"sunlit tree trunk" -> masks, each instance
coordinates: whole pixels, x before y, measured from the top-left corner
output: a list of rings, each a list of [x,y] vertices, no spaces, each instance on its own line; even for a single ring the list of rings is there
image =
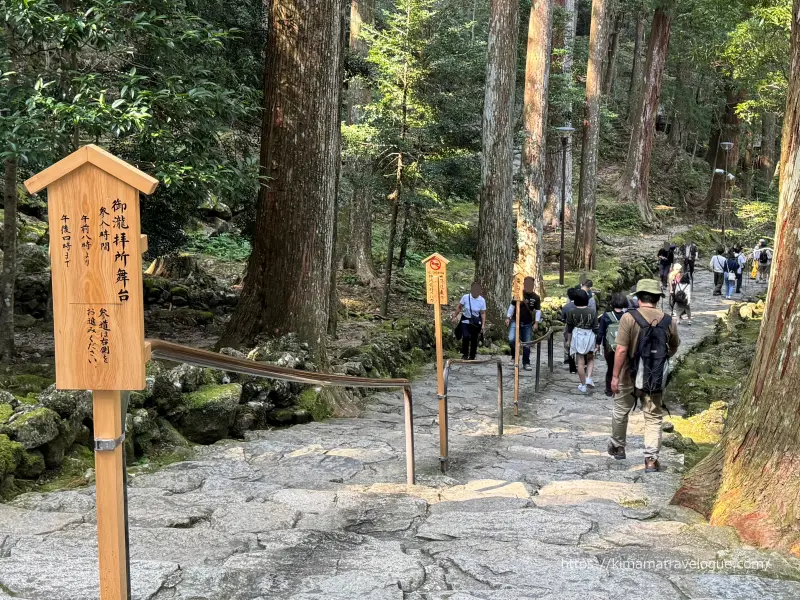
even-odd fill
[[[747,130],[742,135],[743,138],[741,144],[742,151],[740,152],[739,169],[739,187],[741,191],[741,197],[747,199],[752,199],[753,159],[753,136],[751,131]]]
[[[545,180],[546,147],[548,112],[548,92],[551,54],[552,0],[538,0],[532,4],[529,21],[524,88],[522,170],[524,191],[521,199],[517,223],[517,244],[518,250],[516,272],[525,276],[534,276],[537,293],[542,295],[544,290],[542,269],[543,259],[543,210],[546,197]]]
[[[776,121],[776,117],[774,113],[764,112],[762,116],[762,140],[758,166],[760,179],[764,184],[768,186],[772,184],[775,173],[776,141],[777,130]]]
[[[356,180],[351,199],[349,215],[349,231],[348,246],[345,254],[344,267],[355,271],[362,285],[377,286],[377,275],[371,251],[372,247],[372,221],[371,217],[373,188],[371,184]]]
[[[642,51],[645,46],[645,31],[648,12],[641,6],[637,13],[632,66],[632,73],[628,93],[628,114],[627,112],[628,123],[631,124],[636,120],[637,116],[636,112],[639,108],[638,96],[641,92],[641,88],[643,76],[644,62],[642,59]]]
[[[688,506],[710,517],[712,524],[734,526],[746,543],[789,551],[800,557],[800,528],[798,517],[800,502],[800,429],[797,425],[797,416],[800,412],[800,362],[796,356],[800,341],[800,278],[800,255],[797,251],[800,237],[800,0],[794,0],[792,26],[792,51],[788,97],[783,133],[780,169],[780,195],[775,248],[766,307],[752,368],[739,403],[733,410],[721,440],[712,453],[692,470],[675,496],[673,502]]]
[[[620,199],[631,200],[636,203],[643,220],[646,224],[654,223],[654,216],[648,201],[648,190],[653,141],[655,134],[655,124],[658,111],[662,79],[665,68],[669,45],[671,17],[667,11],[660,8],[654,12],[645,66],[643,88],[638,100],[640,105],[636,112],[637,117],[634,121],[625,167],[617,185]]]
[[[515,0],[492,0],[487,53],[487,68],[482,130],[481,187],[478,242],[476,253],[476,277],[483,287],[488,306],[489,321],[498,325],[504,319],[506,306],[510,297],[514,260],[513,161],[512,148],[515,84],[519,11],[519,2]]]
[[[566,115],[551,109],[547,113],[551,129],[547,142],[545,178],[546,182],[546,202],[544,210],[544,225],[547,229],[560,227],[560,212],[562,188],[565,192],[565,222],[569,227],[574,220],[573,177],[573,146],[572,135],[568,140],[566,151],[566,185],[562,187],[562,168],[563,152],[560,138],[551,128],[571,124],[570,117],[571,109]],[[574,0],[555,0],[555,4],[562,6],[567,16],[563,28],[555,28],[552,37],[552,51],[563,47],[567,52],[558,57],[551,57],[551,73],[558,71],[571,78],[573,59],[573,50],[577,17]]]
[[[364,26],[374,26],[375,14],[375,0],[352,0],[350,9],[349,46],[351,52],[361,57],[366,57],[369,48],[362,31]],[[347,120],[348,124],[358,123],[361,119],[361,108],[370,102],[370,91],[361,77],[354,77],[349,83],[349,87],[347,95]]]
[[[726,92],[726,104],[723,120],[722,129],[717,129],[713,132],[708,151],[708,156],[713,156],[712,162],[713,168],[735,172],[739,157],[740,119],[736,111],[737,105],[745,99],[745,91],[729,86]],[[709,216],[718,214],[722,197],[728,185],[725,180],[725,176],[720,174],[713,174],[709,191],[699,207]],[[733,143],[732,149],[726,153],[719,144],[726,141]]]
[[[580,186],[576,224],[575,247],[573,260],[576,268],[583,269],[591,269],[595,261],[597,166],[599,149],[601,82],[604,50],[603,46],[604,32],[607,26],[607,9],[609,0],[595,0],[592,4],[592,13],[586,83],[585,117],[583,124],[583,139],[581,159]]]
[[[340,121],[342,30],[342,0],[271,0],[265,60],[264,97],[260,164],[264,185],[260,188],[256,222],[256,234],[240,301],[219,344],[238,346],[252,342],[259,333],[277,337],[293,331],[314,349],[317,358],[324,360],[325,336],[329,316],[334,224],[334,210],[340,147]]]

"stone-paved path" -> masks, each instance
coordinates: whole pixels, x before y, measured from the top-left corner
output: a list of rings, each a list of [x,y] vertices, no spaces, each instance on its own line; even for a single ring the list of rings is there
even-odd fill
[[[231,442],[198,449],[195,459],[131,480],[130,503],[133,597],[140,600],[411,600],[779,599],[800,599],[800,561],[742,546],[731,529],[708,526],[697,514],[666,504],[680,481],[683,457],[667,449],[662,456],[663,473],[643,474],[641,412],[632,417],[627,461],[616,462],[605,454],[612,402],[601,393],[577,395],[575,380],[557,360],[556,373],[538,395],[533,394],[531,373],[524,373],[522,414],[515,419],[507,402],[505,437],[496,437],[496,385],[493,365],[458,366],[451,379],[451,470],[445,477],[439,473],[435,380],[432,370],[414,384],[418,485],[409,491],[405,485],[401,394],[378,394],[360,419],[336,419],[283,430],[253,433],[246,442]],[[0,599],[87,600],[98,598],[93,489],[24,496],[0,508]],[[696,286],[697,321],[693,327],[681,327],[685,350],[708,333],[725,302],[710,297],[710,275],[701,272]],[[506,398],[511,396],[511,376],[507,368]],[[602,381],[605,365],[600,362],[596,379]]]

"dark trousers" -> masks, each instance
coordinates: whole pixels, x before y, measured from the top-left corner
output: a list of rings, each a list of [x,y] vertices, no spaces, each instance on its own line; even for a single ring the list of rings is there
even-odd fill
[[[689,259],[685,259],[684,261],[684,265],[685,271],[692,275],[694,274],[695,266],[695,260]]]
[[[736,278],[736,293],[741,293],[743,280],[743,272],[741,273],[737,273]]]
[[[481,328],[480,326],[462,322],[462,344],[461,348],[462,358],[472,360],[476,359],[477,350]]]
[[[670,270],[670,265],[665,265],[661,264],[659,268],[659,272],[662,285],[666,287],[668,283],[668,277]]]
[[[713,295],[717,296],[722,294],[722,290],[725,279],[726,273],[720,273],[714,272],[714,290]]]
[[[608,349],[604,348],[604,357],[607,364],[607,370],[605,378],[605,392],[611,392],[611,383],[613,376],[615,357],[615,351]]]

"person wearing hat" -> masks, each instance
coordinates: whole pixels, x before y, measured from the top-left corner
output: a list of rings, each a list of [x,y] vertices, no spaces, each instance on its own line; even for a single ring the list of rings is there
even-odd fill
[[[640,338],[644,328],[649,336],[655,327],[666,332],[664,353],[671,357],[677,352],[680,342],[677,324],[656,307],[664,295],[658,280],[644,279],[638,282],[635,293],[639,303],[638,309],[629,311],[621,318],[616,340],[617,344],[611,387],[615,395],[612,416],[612,430],[608,445],[608,454],[621,461],[626,458],[626,441],[628,417],[636,405],[637,399],[641,400],[645,422],[644,441],[645,472],[656,472],[660,469],[658,460],[661,444],[661,428],[663,417],[663,390],[644,392],[640,381],[641,365],[637,366],[638,372],[635,381],[632,366],[637,357]]]

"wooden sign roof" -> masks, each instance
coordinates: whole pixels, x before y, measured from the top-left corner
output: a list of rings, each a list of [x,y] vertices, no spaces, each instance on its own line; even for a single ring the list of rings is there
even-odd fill
[[[148,195],[154,192],[158,184],[158,180],[139,170],[104,150],[98,146],[90,144],[82,147],[58,162],[28,179],[24,184],[29,193],[33,194],[40,191],[59,179],[85,164],[90,163],[123,182],[143,193]]]
[[[443,264],[447,265],[450,261],[440,254],[439,253],[435,253],[422,260],[422,264],[424,265],[431,261],[432,259],[436,258],[440,260]]]

